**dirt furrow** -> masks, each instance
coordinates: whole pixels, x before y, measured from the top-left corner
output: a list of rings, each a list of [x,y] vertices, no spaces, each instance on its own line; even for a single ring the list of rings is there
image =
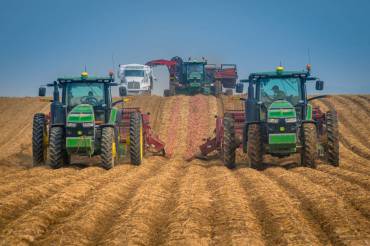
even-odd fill
[[[157,175],[151,177],[143,182],[141,186],[137,189],[132,197],[129,201],[125,210],[119,211],[119,216],[113,219],[113,221],[109,221],[110,227],[105,226],[106,230],[104,233],[98,233],[91,238],[98,244],[111,245],[121,245],[123,241],[128,245],[133,244],[146,245],[150,244],[151,239],[155,237],[154,233],[157,226],[163,215],[169,211],[163,210],[167,207],[167,203],[171,202],[170,198],[172,189],[176,184],[177,179],[182,171],[180,162],[174,163],[173,162],[167,164],[164,172],[161,172]]]
[[[347,127],[355,127],[356,132],[361,141],[366,147],[370,147],[369,134],[370,134],[369,130],[366,126],[370,119],[367,113],[362,111],[363,107],[359,107],[354,103],[350,100],[345,97],[331,97],[329,101],[334,105],[336,109],[339,113],[339,120],[343,122]]]
[[[230,171],[225,169],[225,168],[219,161],[211,161],[213,162],[202,163],[204,169],[208,169],[206,175],[208,180],[207,187],[211,194],[211,208],[212,215],[211,219],[212,231],[212,245],[223,245],[227,244],[234,245],[266,245],[266,243],[261,232],[262,230],[261,226],[252,207],[251,206],[249,197],[244,190],[239,179]]]
[[[304,217],[299,206],[290,198],[286,192],[279,187],[280,186],[257,170],[242,168],[237,171],[237,176],[244,188],[249,198],[251,199],[252,205],[262,226],[262,231],[264,236],[270,245],[284,244],[285,245],[303,245],[312,244],[317,245],[324,244],[328,244],[328,239],[314,221],[311,221]]]
[[[99,169],[89,168],[76,173],[73,175],[69,175],[49,180],[44,180],[43,183],[37,186],[32,186],[16,191],[0,200],[0,230],[6,226],[9,222],[16,219],[20,216],[25,212],[29,210],[33,207],[38,205],[65,187],[83,179],[93,177],[101,174],[103,170]]]
[[[319,165],[318,170],[325,172],[347,181],[357,184],[361,186],[366,190],[370,190],[370,176],[358,173],[336,168],[331,166],[325,165]]]
[[[326,187],[336,193],[342,196],[344,199],[352,204],[352,206],[359,210],[364,216],[370,219],[370,192],[357,185],[347,181],[343,181],[343,180],[335,176],[315,170],[307,168],[298,168],[293,170],[293,172],[296,172],[306,177],[316,184]]]
[[[340,122],[339,123],[339,139],[340,141],[345,147],[354,152],[360,156],[366,159],[370,159],[370,154],[367,148],[361,144],[361,142],[357,139],[357,135],[354,131],[350,126],[344,125],[342,125],[346,123]],[[329,101],[321,100],[316,100],[314,105],[317,105],[324,109],[327,108],[331,108],[335,109],[335,108]]]
[[[31,188],[35,188],[41,185],[45,185],[45,182],[55,181],[57,179],[76,174],[78,171],[71,168],[64,168],[56,170],[49,169],[45,168],[37,168],[33,169],[30,169],[20,175],[13,175],[9,179],[9,177],[2,181],[4,182],[0,182],[0,199],[7,195],[16,193],[17,192],[21,192],[23,193],[25,189]]]
[[[178,190],[174,196],[175,205],[174,209],[170,212],[166,235],[161,243],[168,245],[209,245],[211,238],[211,228],[209,220],[210,202],[210,195],[206,187],[206,179],[205,181],[206,170],[196,165],[189,164],[188,170],[185,176],[178,180],[179,184]]]
[[[342,136],[347,138],[347,139],[351,136],[355,138],[355,140],[360,142],[361,144],[363,149],[368,151],[369,141],[368,135],[365,134],[364,129],[363,130],[361,124],[356,124],[356,126],[354,125],[353,118],[348,118],[351,112],[349,108],[343,109],[339,106],[334,104],[332,101],[333,99],[330,100],[325,98],[319,100],[323,102],[323,103],[327,105],[330,109],[334,109],[338,112],[339,124],[339,130]],[[347,132],[350,134],[345,134],[343,133]],[[357,129],[360,127],[362,129]]]
[[[350,95],[352,96],[341,96],[339,97],[344,98],[349,100],[353,103],[356,104],[358,109],[365,111],[369,118],[370,114],[370,103],[359,96],[354,96]]]
[[[331,241],[335,244],[341,245],[345,244],[350,245],[367,245],[370,241],[370,222],[358,211],[347,203],[335,193],[324,187],[313,182],[299,174],[279,168],[272,168],[265,171],[266,174],[277,182],[291,195],[298,198],[301,202],[301,206],[312,213],[317,222],[327,234]]]
[[[96,177],[91,177],[74,183],[64,188],[39,205],[34,207],[15,220],[10,222],[4,229],[0,236],[0,241],[7,245],[14,245],[24,243],[32,243],[37,238],[43,235],[49,226],[58,222],[62,218],[67,216],[73,212],[76,207],[84,205],[91,195],[97,192],[106,185],[112,182],[117,182],[122,174],[127,172],[134,167],[126,165],[121,165]]]
[[[85,205],[78,208],[68,216],[63,219],[58,223],[48,228],[48,232],[35,243],[45,245],[49,245],[56,241],[63,245],[78,244],[93,244],[95,239],[100,237],[109,230],[112,223],[120,214],[124,210],[126,209],[129,202],[136,193],[136,190],[145,183],[148,178],[154,176],[168,166],[161,164],[164,158],[154,157],[154,159],[145,162],[139,167],[135,168],[129,173],[123,173],[117,181],[108,183],[100,190],[91,196]]]

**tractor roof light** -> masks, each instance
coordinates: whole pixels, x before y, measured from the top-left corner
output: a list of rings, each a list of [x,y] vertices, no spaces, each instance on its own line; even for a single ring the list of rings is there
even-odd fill
[[[307,72],[309,72],[310,74],[311,70],[311,64],[307,64],[306,66]]]
[[[88,77],[88,73],[85,71],[81,73],[81,78],[86,79]]]
[[[276,69],[277,74],[278,73],[282,73],[284,71],[284,67],[280,65],[281,66],[277,66]]]

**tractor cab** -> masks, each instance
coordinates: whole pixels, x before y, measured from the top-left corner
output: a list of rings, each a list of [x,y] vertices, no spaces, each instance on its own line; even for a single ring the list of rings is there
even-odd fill
[[[62,89],[62,103],[65,107],[67,115],[72,111],[76,111],[76,107],[81,107],[78,105],[90,105],[94,112],[96,124],[102,124],[108,122],[109,118],[109,111],[110,111],[112,102],[111,97],[111,86],[117,85],[113,81],[112,77],[88,77],[88,73],[82,72],[81,77],[59,78],[57,80],[59,84]]]
[[[200,84],[204,82],[205,80],[205,68],[206,62],[204,61],[197,61],[193,60],[195,61],[184,62],[185,67],[185,71],[186,81],[191,84],[196,83],[196,84]]]
[[[323,90],[323,81],[318,80],[310,75],[310,67],[308,66],[306,71],[284,71],[283,66],[277,66],[276,71],[270,72],[251,73],[248,80],[242,80],[242,82],[249,82],[248,91],[248,99],[246,103],[248,109],[247,122],[251,122],[260,121],[274,123],[279,118],[293,118],[286,120],[294,122],[310,119],[312,111],[311,105],[309,105],[307,101],[306,86],[307,81],[317,80],[316,85],[317,90]]]

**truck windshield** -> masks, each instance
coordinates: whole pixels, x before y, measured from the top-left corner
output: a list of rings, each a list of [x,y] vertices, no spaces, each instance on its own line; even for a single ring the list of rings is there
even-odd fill
[[[144,70],[125,70],[124,72],[124,76],[127,77],[144,77]]]
[[[67,102],[68,107],[73,107],[80,104],[90,104],[93,106],[100,106],[105,103],[104,102],[104,84],[102,83],[69,83],[66,88],[66,92]]]
[[[298,102],[300,99],[301,91],[300,82],[301,82],[299,78],[263,78],[259,80],[260,84],[260,98],[263,103],[268,107],[273,101],[280,100],[285,100],[290,102],[293,106],[298,104]]]

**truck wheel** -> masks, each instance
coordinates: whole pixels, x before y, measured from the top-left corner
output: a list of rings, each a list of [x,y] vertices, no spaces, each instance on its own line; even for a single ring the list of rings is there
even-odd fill
[[[326,151],[327,159],[330,164],[334,166],[339,166],[339,140],[338,135],[339,137],[338,128],[338,122],[337,115],[336,111],[332,110],[326,113],[326,122],[327,140]]]
[[[47,134],[46,119],[44,114],[42,113],[38,113],[34,115],[33,122],[32,142],[33,162],[33,166],[37,166],[45,164],[47,157],[47,144],[48,138]]]
[[[114,129],[111,127],[106,127],[102,129],[101,148],[101,165],[104,169],[108,170],[114,167],[116,155],[116,148],[114,138]]]
[[[249,159],[249,166],[253,168],[259,168],[262,166],[263,160],[263,150],[262,137],[261,126],[258,124],[250,124],[248,127],[248,136],[247,151]]]
[[[215,96],[218,96],[222,94],[222,85],[221,81],[216,81],[214,84],[214,90]]]
[[[314,123],[304,123],[302,126],[302,146],[303,144],[301,155],[301,165],[313,168],[316,168],[317,164],[316,163],[316,157],[317,153],[316,149],[317,141],[316,131],[316,127]]]
[[[131,112],[130,121],[130,155],[131,163],[135,165],[140,165],[142,161],[143,158],[144,148],[143,131],[142,126],[142,119],[140,113],[136,112],[132,113]]]
[[[50,131],[50,135],[49,154],[50,161],[49,166],[54,169],[55,169],[59,168],[63,166],[63,158],[64,152],[63,148],[64,138],[64,131],[63,127],[52,127]]]
[[[235,143],[235,134],[234,123],[234,119],[230,117],[224,117],[224,126],[223,147],[223,151],[222,156],[223,154],[223,160],[224,164],[227,168],[232,169],[236,167],[235,162],[236,156],[235,152],[236,148]]]
[[[163,93],[164,97],[169,97],[170,95],[170,90],[169,89],[165,89],[164,91],[164,95]]]

